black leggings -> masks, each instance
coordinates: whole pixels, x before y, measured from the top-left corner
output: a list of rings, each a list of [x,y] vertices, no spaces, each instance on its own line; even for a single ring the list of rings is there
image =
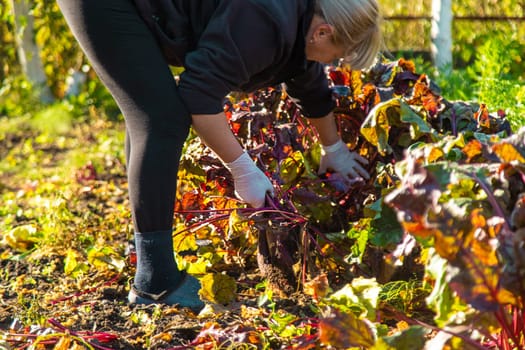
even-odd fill
[[[115,99],[125,118],[127,130],[127,166],[131,209],[135,230],[143,233],[168,230],[172,229],[177,172],[182,148],[187,136],[191,122],[191,117],[179,95],[177,86],[170,70],[153,35],[139,15],[132,0],[58,0],[59,5],[71,29],[98,75]]]

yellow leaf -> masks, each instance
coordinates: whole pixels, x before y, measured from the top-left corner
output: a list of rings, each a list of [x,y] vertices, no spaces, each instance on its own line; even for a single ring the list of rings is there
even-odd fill
[[[432,163],[437,161],[443,158],[444,157],[444,153],[443,150],[437,147],[431,147],[429,151],[428,149],[427,159],[429,163]]]
[[[474,227],[483,228],[486,226],[486,219],[483,215],[483,213],[481,209],[476,209],[472,211],[471,216],[471,220],[472,224]]]
[[[199,294],[202,298],[218,304],[226,304],[234,300],[236,295],[236,284],[235,280],[231,277],[225,274],[219,274],[211,273],[206,275],[200,280],[201,284],[201,289],[199,292]]]
[[[14,228],[5,235],[3,239],[2,244],[6,244],[15,250],[20,251],[26,251],[32,247],[36,241],[36,237],[33,236],[36,234],[36,228],[31,225],[23,225]]]
[[[381,338],[379,338],[376,343],[370,350],[396,350],[396,349],[387,344],[386,341]]]
[[[103,266],[107,264],[106,257],[106,256],[102,251],[95,249],[91,249],[88,253],[87,259],[88,258],[89,263],[97,267],[99,267]]]
[[[400,100],[394,99],[379,104],[374,107],[362,125],[361,132],[366,139],[373,145],[377,147],[380,154],[384,155],[392,153],[392,148],[388,145],[389,131],[391,126],[389,116],[391,113],[399,114],[400,108]]]
[[[497,245],[496,240],[492,239],[493,240],[487,240],[483,241],[474,239],[471,244],[470,250],[473,255],[480,260],[481,263],[485,266],[497,266],[499,261],[498,259],[497,252],[495,248]]]
[[[257,308],[244,305],[241,305],[241,317],[244,319],[253,319],[262,315],[263,315],[263,311],[261,308]]]
[[[492,146],[492,149],[500,159],[504,162],[509,162],[516,161],[520,163],[525,163],[525,159],[523,155],[518,151],[514,145],[505,142],[501,142]]]
[[[195,250],[198,248],[195,237],[195,233],[186,229],[183,225],[179,225],[177,231],[173,235],[173,242],[174,250],[177,251]]]
[[[444,259],[451,260],[455,258],[460,248],[460,244],[459,246],[458,243],[457,237],[453,236],[448,236],[440,230],[435,230],[435,236],[434,234],[435,240],[434,247],[437,253]]]
[[[89,263],[96,267],[100,269],[106,269],[109,267],[113,267],[120,271],[124,269],[126,264],[124,259],[116,252],[112,248],[108,247],[102,248],[93,248],[89,249],[87,258]]]
[[[79,253],[73,250],[74,249],[69,249],[65,258],[64,259],[64,271],[66,275],[70,275],[76,277],[88,271],[89,267],[83,262],[78,259],[82,258]]]
[[[302,175],[304,171],[304,156],[300,151],[296,151],[288,157],[281,162],[279,172],[280,177],[286,184],[290,184]]]
[[[81,345],[76,342],[67,350],[85,350],[86,348],[85,346]]]
[[[0,260],[6,260],[12,257],[13,253],[8,250],[4,250],[4,251],[0,253]]]
[[[398,331],[402,331],[408,329],[410,327],[406,321],[401,321],[397,322],[396,326]]]
[[[469,162],[477,157],[482,155],[483,147],[482,143],[480,141],[476,140],[471,140],[467,145],[463,147],[462,151],[466,155]]]
[[[249,232],[251,228],[250,227],[248,218],[240,213],[238,210],[233,210],[229,216],[228,227],[229,225],[228,234],[228,239],[232,239],[246,234],[246,232]]]
[[[303,289],[305,294],[312,296],[316,299],[325,297],[330,290],[330,288],[327,275],[324,273],[307,282],[306,282]]]
[[[65,336],[61,338],[60,339],[56,344],[53,349],[56,350],[69,350],[70,348],[71,343],[71,339],[69,336]]]
[[[164,332],[157,334],[156,335],[152,337],[152,340],[158,341],[171,342],[173,338],[171,334]]]
[[[189,274],[194,275],[204,275],[207,271],[208,267],[211,265],[209,259],[203,256],[196,259],[186,256],[182,256],[177,254],[177,262],[180,268],[186,270]]]
[[[503,288],[498,291],[497,298],[498,302],[502,305],[509,305],[507,304],[515,305],[519,305],[519,303],[515,295],[511,292]]]
[[[69,249],[71,250],[68,250],[67,254],[64,260],[64,271],[66,275],[70,275],[78,266],[78,262],[77,258],[78,254],[73,250]]]

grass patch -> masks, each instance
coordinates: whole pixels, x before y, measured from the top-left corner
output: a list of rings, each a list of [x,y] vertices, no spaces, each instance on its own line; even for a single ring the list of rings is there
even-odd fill
[[[55,104],[45,108],[40,111],[36,112],[30,120],[31,126],[38,132],[55,136],[67,134],[71,130],[73,123],[73,115],[71,111],[71,106],[62,103],[60,104]]]

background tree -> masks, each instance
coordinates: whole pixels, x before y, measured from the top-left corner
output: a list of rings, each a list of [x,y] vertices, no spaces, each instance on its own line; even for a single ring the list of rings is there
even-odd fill
[[[5,0],[0,0],[0,72],[0,81],[4,81],[8,75],[15,73],[17,69],[17,63],[14,40],[13,19],[12,12],[7,5]]]
[[[386,19],[383,28],[387,50],[393,53],[394,57],[416,58],[423,57],[424,69],[433,74],[434,68],[429,63],[434,62],[438,68],[454,63],[453,77],[443,73],[437,82],[457,99],[475,99],[476,85],[464,82],[481,76],[480,72],[465,72],[461,70],[474,65],[484,53],[484,45],[490,41],[495,41],[494,46],[500,47],[498,32],[507,35],[502,44],[511,40],[512,54],[505,63],[505,73],[511,79],[517,77],[519,82],[525,80],[525,73],[521,54],[513,54],[525,48],[525,4],[523,0],[457,0],[419,0],[411,2],[384,0],[382,5]],[[74,111],[79,115],[95,104],[105,104],[104,109],[111,110],[112,115],[118,114],[117,109],[106,91],[97,78],[78,46],[64,20],[55,0],[0,0],[0,79],[2,86],[0,90],[0,115],[15,115],[39,108],[39,99],[49,97],[49,90],[57,101],[84,94]],[[73,89],[75,77],[80,84]],[[33,91],[32,85],[45,89]]]
[[[35,6],[31,0],[11,0],[11,8],[14,20],[14,25],[15,33],[14,38],[16,45],[18,59],[22,72],[31,83],[36,90],[39,91],[40,100],[45,103],[53,102],[54,98],[47,83],[47,79],[41,58],[40,49],[35,40],[34,20],[32,8]]]

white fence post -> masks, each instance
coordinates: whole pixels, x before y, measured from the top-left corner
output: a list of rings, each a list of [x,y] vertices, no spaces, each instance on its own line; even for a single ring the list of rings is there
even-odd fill
[[[452,21],[453,17],[452,10],[452,0],[432,0],[431,39],[431,55],[435,66],[440,70],[450,68],[452,68]]]

